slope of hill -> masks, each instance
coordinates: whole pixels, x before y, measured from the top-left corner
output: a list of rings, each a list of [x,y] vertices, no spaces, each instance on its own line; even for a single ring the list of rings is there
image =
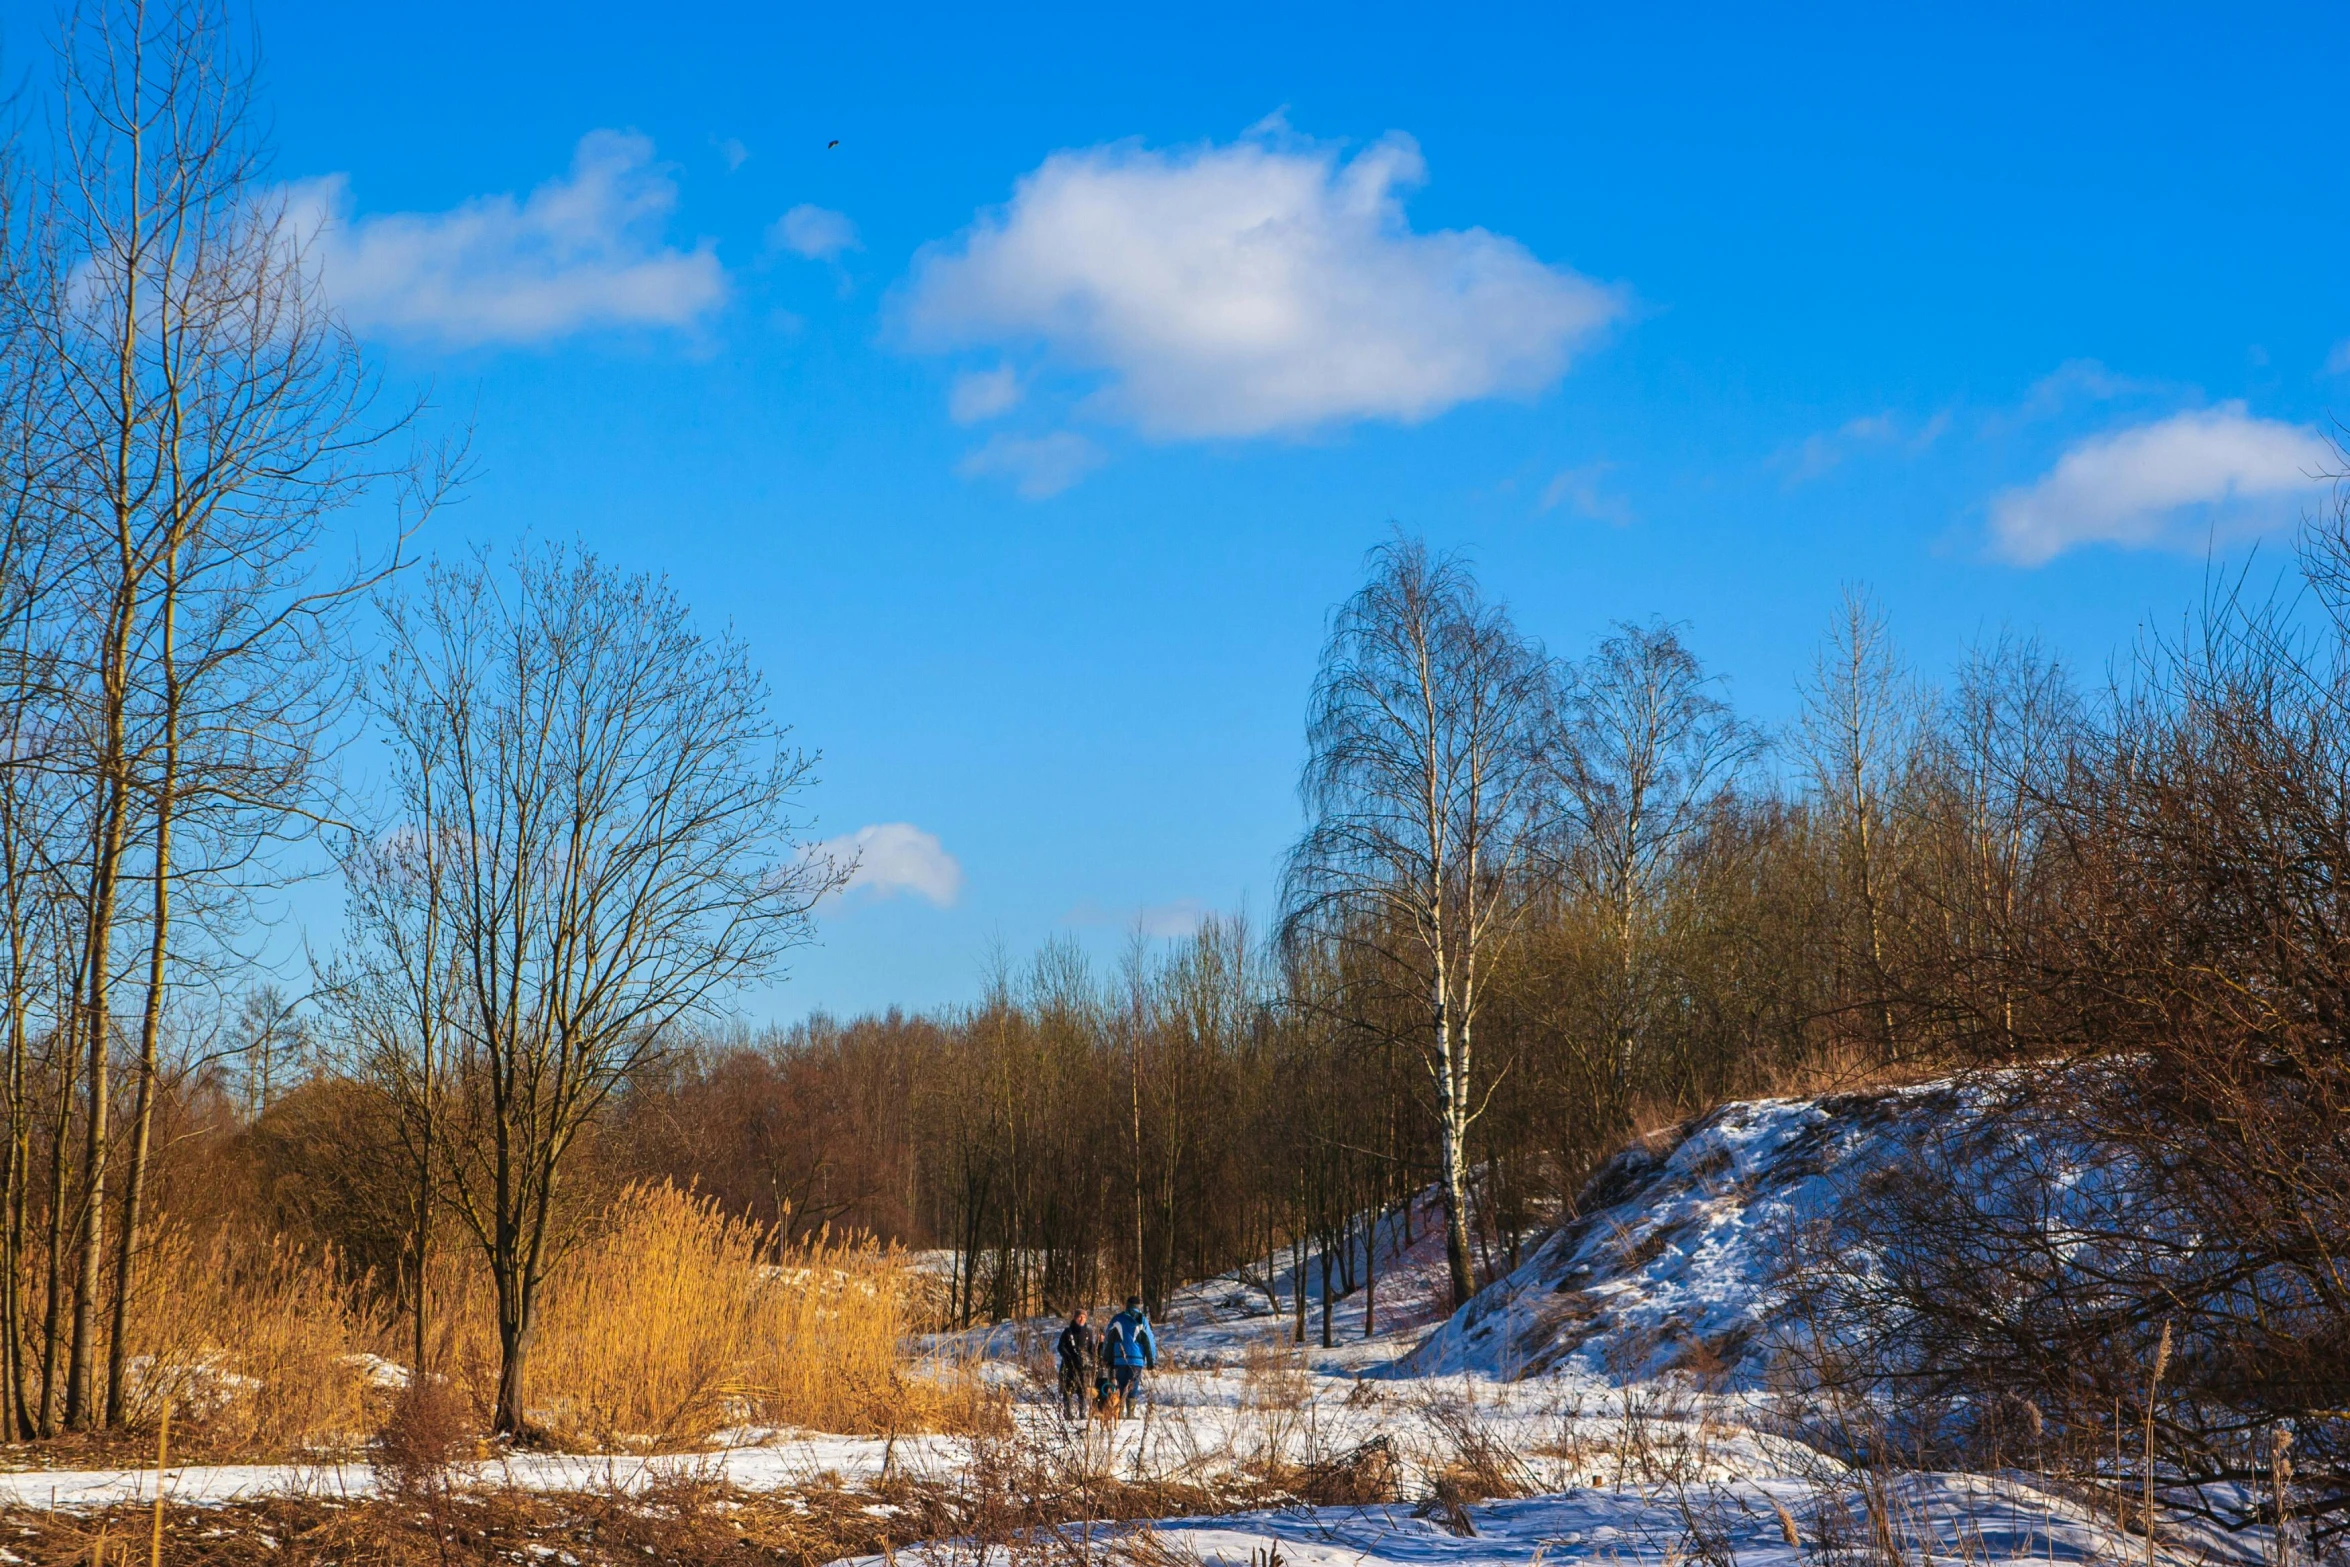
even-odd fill
[[[1681,1372],[1707,1385],[1733,1389],[1759,1386],[1768,1363],[1783,1293],[1775,1282],[1790,1229],[1825,1212],[1843,1180],[1899,1159],[1930,1131],[1970,1117],[1968,1091],[1939,1084],[1802,1100],[1762,1100],[1726,1105],[1667,1138],[1631,1147],[1611,1161],[1584,1191],[1581,1216],[1552,1233],[1517,1270],[1496,1281],[1380,1375],[1406,1377],[1477,1372],[1501,1380],[1564,1374],[1621,1384]]]

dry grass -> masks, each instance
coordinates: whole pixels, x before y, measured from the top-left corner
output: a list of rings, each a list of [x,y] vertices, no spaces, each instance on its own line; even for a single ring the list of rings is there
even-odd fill
[[[969,1428],[986,1419],[985,1398],[951,1368],[910,1366],[905,1348],[919,1321],[920,1282],[900,1249],[826,1235],[779,1248],[768,1230],[722,1213],[713,1202],[665,1185],[631,1187],[612,1204],[585,1243],[564,1258],[545,1286],[525,1387],[532,1420],[560,1445],[669,1449],[700,1444],[730,1425],[795,1426],[854,1435]],[[435,1285],[445,1319],[459,1324],[450,1364],[482,1409],[490,1407],[497,1366],[492,1296],[477,1256],[459,1252],[447,1259]]]
[[[847,1557],[883,1555],[907,1567],[968,1567],[1017,1559],[1037,1567],[1081,1567],[1135,1536],[1116,1532],[1120,1524],[1277,1504],[1286,1498],[1260,1488],[1117,1476],[1105,1461],[1051,1441],[1007,1433],[974,1437],[966,1462],[955,1473],[845,1485],[826,1479],[774,1490],[740,1490],[692,1460],[665,1469],[644,1486],[544,1493],[461,1478],[380,1498],[282,1497],[198,1507],[166,1505],[162,1559],[176,1567],[511,1567],[518,1561],[578,1567],[815,1567]],[[0,1509],[0,1541],[19,1567],[134,1567],[145,1562],[151,1514],[143,1503],[89,1512]]]
[[[795,1426],[857,1435],[979,1429],[1001,1422],[1000,1402],[956,1366],[912,1362],[906,1349],[922,1321],[922,1282],[899,1249],[827,1236],[780,1248],[769,1233],[665,1185],[627,1190],[547,1279],[525,1385],[533,1418],[555,1446],[675,1449],[701,1445],[728,1425]],[[166,1398],[173,1409],[175,1451],[192,1459],[281,1459],[356,1452],[392,1417],[409,1334],[368,1278],[351,1278],[335,1258],[233,1227],[202,1240],[167,1222],[148,1246],[130,1320],[127,1459],[144,1452]],[[476,1433],[485,1425],[497,1372],[494,1297],[478,1254],[452,1240],[434,1268],[435,1368]]]
[[[688,1472],[666,1477],[646,1491],[539,1494],[507,1489],[457,1491],[440,1508],[373,1500],[284,1498],[215,1506],[166,1508],[162,1558],[173,1567],[507,1567],[518,1561],[568,1562],[587,1567],[814,1567],[848,1555],[878,1552],[911,1538],[911,1532],[867,1511],[869,1493],[809,1488],[787,1493],[744,1493]],[[11,1509],[0,1515],[0,1532],[14,1561],[37,1567],[146,1567],[151,1513],[144,1507],[123,1507],[96,1514]]]
[[[144,1275],[127,1326],[130,1375],[127,1413],[134,1424],[150,1430],[168,1396],[184,1447],[273,1455],[349,1446],[364,1438],[377,1413],[368,1357],[387,1337],[389,1322],[367,1289],[345,1278],[335,1260],[232,1228],[200,1243],[175,1226],[161,1228],[143,1260]]]
[[[1419,1413],[1428,1430],[1431,1450],[1424,1463],[1432,1479],[1434,1504],[1455,1516],[1467,1504],[1500,1498],[1534,1495],[1541,1487],[1523,1460],[1474,1402],[1431,1395],[1420,1400]]]

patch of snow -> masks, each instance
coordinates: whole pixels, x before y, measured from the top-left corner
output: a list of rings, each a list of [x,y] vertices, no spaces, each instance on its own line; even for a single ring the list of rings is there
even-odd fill
[[[411,1380],[411,1371],[407,1366],[371,1353],[358,1353],[340,1357],[339,1363],[358,1371],[369,1387],[385,1391],[399,1391],[407,1388]]]
[[[1792,1228],[1825,1216],[1851,1173],[1894,1161],[1936,1128],[1974,1113],[1971,1093],[1948,1083],[1825,1098],[1766,1100],[1724,1105],[1664,1147],[1633,1146],[1605,1167],[1586,1190],[1581,1217],[1551,1234],[1518,1269],[1493,1283],[1384,1374],[1404,1378],[1473,1372],[1505,1380],[1572,1372],[1608,1384],[1640,1383],[1678,1374],[1695,1384],[1752,1389],[1764,1381],[1781,1293],[1776,1278]]]
[[[1540,1567],[1545,1562],[1590,1561],[1616,1567],[1708,1561],[1746,1567],[1807,1567],[1822,1554],[1822,1528],[1852,1544],[1865,1540],[1867,1507],[1860,1493],[1782,1479],[1732,1482],[1701,1487],[1589,1488],[1467,1507],[1465,1535],[1407,1506],[1300,1509],[1165,1521],[1129,1528],[1148,1531],[1157,1560],[1196,1561],[1207,1567],[1259,1567],[1274,1554],[1288,1567]],[[1958,1474],[1915,1474],[1896,1481],[1885,1500],[1907,1561],[1991,1567],[2129,1561],[2144,1548],[2084,1508],[2019,1479]],[[2165,1546],[2166,1558],[2248,1566],[2263,1560],[2268,1541],[2184,1524]],[[1098,1549],[1130,1530],[1101,1526],[1092,1543]],[[841,1567],[886,1567],[881,1558],[855,1559]],[[899,1551],[900,1564],[921,1552]]]

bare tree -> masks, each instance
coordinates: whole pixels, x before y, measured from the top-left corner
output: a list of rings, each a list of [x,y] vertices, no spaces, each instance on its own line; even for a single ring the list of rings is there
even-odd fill
[[[1896,1022],[1889,992],[1890,808],[1915,760],[1928,702],[1896,651],[1881,613],[1863,590],[1848,587],[1805,690],[1800,739],[1812,772],[1813,793],[1836,840],[1839,880],[1857,920],[1859,955],[1881,1051],[1890,1054],[1896,1047]]]
[[[417,598],[388,605],[388,651],[370,697],[394,757],[394,821],[346,853],[352,942],[333,986],[367,1028],[386,1082],[427,1137],[450,1205],[485,1256],[496,1290],[502,1368],[494,1424],[509,1435],[526,1432],[525,1376],[541,1282],[561,1243],[560,1181],[581,1135],[621,1085],[661,1055],[681,1021],[709,1013],[808,937],[811,906],[844,878],[837,866],[794,850],[789,812],[813,765],[766,715],[767,690],[736,641],[699,636],[672,591],[656,578],[622,576],[583,552],[546,549],[500,573],[481,562],[431,568]]]
[[[0,405],[7,445],[0,492],[0,922],[4,922],[6,1033],[4,1182],[0,1182],[0,1332],[6,1343],[0,1368],[0,1436],[22,1441],[43,1433],[29,1403],[24,1290],[28,1215],[33,1195],[36,1050],[44,1037],[56,1048],[59,998],[47,983],[55,953],[71,940],[63,863],[70,858],[74,813],[63,770],[58,766],[62,578],[43,424],[43,389],[36,345],[17,300],[0,293],[0,373],[7,388]]]
[[[1997,1053],[2012,1053],[2018,1030],[2014,976],[2022,968],[2032,929],[2041,922],[2030,905],[2044,860],[2041,845],[2064,789],[2067,762],[2077,755],[2085,721],[2081,703],[2062,666],[2034,639],[2005,634],[1971,651],[1960,667],[1939,737],[1940,767],[1957,819],[1945,837],[1958,859],[1945,898],[1961,949],[1956,967],[1966,975],[1988,974],[1989,989],[1973,1027],[1992,1036]]]
[[[1416,993],[1425,1009],[1412,1032],[1433,1084],[1451,1287],[1457,1305],[1474,1293],[1468,1219],[1468,1136],[1480,1112],[1473,1034],[1493,966],[1518,931],[1526,900],[1523,873],[1538,847],[1545,813],[1540,747],[1549,722],[1553,677],[1547,661],[1478,590],[1459,560],[1431,557],[1418,541],[1399,540],[1373,551],[1369,581],[1335,614],[1308,710],[1309,757],[1300,788],[1311,822],[1287,864],[1285,933],[1290,940],[1322,940],[1362,949],[1385,984]]]
[[[71,666],[89,825],[81,916],[87,953],[75,1026],[87,1054],[85,1140],[67,1398],[69,1424],[123,1419],[127,1313],[134,1288],[167,996],[189,915],[240,918],[249,904],[238,885],[264,865],[267,845],[308,824],[321,760],[349,691],[333,649],[347,611],[399,556],[323,579],[314,568],[331,519],[383,477],[419,471],[385,444],[407,418],[372,419],[374,385],[303,256],[304,240],[264,185],[264,153],[252,124],[253,73],[212,0],[124,1],[75,12],[60,32],[54,149],[34,175],[24,238],[7,279],[12,314],[27,322],[40,358],[49,499],[70,545],[81,632]],[[92,1385],[115,1144],[111,1115],[118,987],[139,994],[131,1118],[125,1131],[102,1408]],[[144,948],[126,968],[117,947]]]
[[[1759,741],[1709,689],[1711,683],[1671,626],[1623,623],[1580,666],[1566,700],[1564,742],[1553,748],[1566,806],[1561,853],[1568,876],[1605,912],[1616,954],[1612,1058],[1619,1082],[1629,1070],[1638,1030],[1641,947],[1665,876],[1701,828],[1706,808],[1726,792]]]
[[[263,983],[244,996],[235,1019],[233,1053],[241,1060],[247,1120],[258,1120],[311,1062],[313,1049],[309,1032],[294,1000],[274,983]]]

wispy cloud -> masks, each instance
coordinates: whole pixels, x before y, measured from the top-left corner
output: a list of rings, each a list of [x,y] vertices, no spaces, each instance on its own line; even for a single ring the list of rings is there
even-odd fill
[[[957,471],[965,477],[999,477],[1011,480],[1019,494],[1028,499],[1045,499],[1067,490],[1106,459],[1096,444],[1070,431],[1056,431],[1039,436],[997,435],[963,459]]]
[[[1010,366],[999,366],[989,370],[969,372],[957,376],[949,391],[949,408],[951,419],[960,424],[981,422],[1007,412],[1021,401],[1022,391],[1017,373]]]
[[[935,834],[903,822],[875,824],[811,845],[809,854],[855,867],[840,895],[851,897],[860,894],[873,901],[897,896],[913,896],[940,908],[951,906],[959,896],[964,880],[961,867]]]
[[[832,260],[847,250],[861,248],[856,225],[843,213],[804,203],[790,209],[769,228],[767,237],[770,248],[784,250],[812,260]]]
[[[1400,194],[1425,179],[1424,161],[1410,138],[1392,134],[1348,158],[1270,127],[1232,144],[1163,152],[1130,143],[1055,154],[1018,182],[1011,201],[919,260],[905,302],[909,339],[924,349],[1038,346],[1052,363],[1102,377],[1089,409],[1158,438],[1250,437],[1369,419],[1417,422],[1471,400],[1539,391],[1563,374],[1573,353],[1627,309],[1623,295],[1483,228],[1421,232],[1409,226]]]
[[[1789,488],[1826,476],[1850,459],[1872,450],[1913,455],[1926,451],[1946,433],[1953,420],[1946,409],[1919,423],[1892,411],[1855,418],[1831,431],[1816,433],[1775,456],[1772,463],[1784,471]]]
[[[2251,416],[2241,400],[2193,410],[2082,440],[2066,451],[2040,480],[1995,496],[1989,512],[1993,552],[2019,565],[2037,566],[2075,547],[2101,543],[2133,548],[2196,549],[2209,541],[2243,538],[2289,525],[2321,494],[2333,454],[2326,440],[2307,427]]]
[[[2325,362],[2324,369],[2328,374],[2350,374],[2350,339],[2346,339],[2334,346]]]
[[[444,212],[357,215],[342,174],[287,187],[288,216],[317,236],[311,251],[329,293],[357,328],[458,344],[536,343],[599,327],[690,327],[725,304],[726,275],[708,242],[686,250],[667,243],[662,232],[677,201],[677,184],[667,167],[655,162],[653,142],[635,133],[599,130],[580,139],[568,174],[542,183],[525,198],[504,194],[476,197]]]
[[[1135,931],[1155,939],[1179,938],[1193,934],[1212,912],[1205,904],[1193,899],[1178,899],[1167,903],[1118,908],[1109,908],[1093,902],[1080,903],[1064,917],[1064,923],[1075,926],[1116,928]]]
[[[1997,436],[2074,414],[2087,407],[2125,403],[2177,405],[2196,396],[2195,387],[2117,372],[2095,359],[2068,360],[2033,384],[2015,404],[1985,415],[1980,431],[1987,436]]]
[[[1563,506],[1583,517],[1615,526],[1627,526],[1636,520],[1629,502],[1619,495],[1608,493],[1601,488],[1601,479],[1616,466],[1606,460],[1563,470],[1555,475],[1545,487],[1537,505],[1537,513],[1549,513]]]

